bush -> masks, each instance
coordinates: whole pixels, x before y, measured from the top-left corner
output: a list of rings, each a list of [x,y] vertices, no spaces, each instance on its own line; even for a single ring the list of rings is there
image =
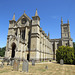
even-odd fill
[[[73,64],[74,62],[74,48],[67,46],[60,46],[56,51],[56,60],[59,64],[61,58],[62,59],[63,59],[65,64]]]

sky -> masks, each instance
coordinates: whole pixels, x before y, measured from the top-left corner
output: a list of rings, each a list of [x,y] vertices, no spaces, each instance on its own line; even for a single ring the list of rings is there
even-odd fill
[[[32,16],[36,15],[35,14],[36,9],[37,7],[38,14],[40,18],[40,27],[42,27],[42,28],[45,32],[47,35],[49,31],[50,35],[50,39],[54,39],[61,38],[61,16],[63,19],[63,23],[67,23],[68,18],[69,19],[70,25],[70,29],[71,37],[73,40],[74,43],[75,41],[75,0],[0,0],[0,47],[2,47],[6,46],[7,40],[8,31],[9,25],[9,20],[12,20],[14,12],[15,14],[15,16],[16,22],[23,14],[25,10],[25,12],[32,20]]]

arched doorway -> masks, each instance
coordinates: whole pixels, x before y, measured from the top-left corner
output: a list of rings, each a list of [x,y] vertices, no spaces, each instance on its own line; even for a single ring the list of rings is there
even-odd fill
[[[27,59],[29,62],[29,54],[27,54]]]
[[[14,42],[12,45],[12,51],[11,58],[14,58],[15,57],[15,53],[16,45]]]

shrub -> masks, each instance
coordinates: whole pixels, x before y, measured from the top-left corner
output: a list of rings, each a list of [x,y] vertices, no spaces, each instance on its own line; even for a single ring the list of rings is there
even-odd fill
[[[59,64],[61,58],[62,59],[63,59],[65,64],[73,64],[74,62],[74,48],[67,46],[60,46],[56,51],[56,60]]]

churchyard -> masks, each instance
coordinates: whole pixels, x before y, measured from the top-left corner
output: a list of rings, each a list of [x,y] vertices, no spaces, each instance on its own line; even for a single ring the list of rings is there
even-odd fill
[[[26,61],[23,61],[23,62],[22,61],[17,64],[17,62],[15,61],[15,65],[13,64],[14,66],[9,65],[9,62],[7,66],[7,62],[5,63],[4,64],[3,67],[0,66],[0,75],[75,75],[75,65],[66,65],[65,63],[64,65],[57,64],[55,61],[49,62],[49,61],[48,62],[35,63],[35,64],[32,64],[32,62],[26,62]],[[28,72],[23,72],[26,71],[26,69],[27,69]],[[24,67],[28,67],[28,69]],[[19,66],[17,66],[18,64]],[[28,66],[26,66],[26,65],[28,65]],[[25,65],[25,64],[27,64]],[[27,63],[28,63],[28,64]],[[29,64],[29,65],[28,65]],[[17,66],[17,67],[16,66]]]

